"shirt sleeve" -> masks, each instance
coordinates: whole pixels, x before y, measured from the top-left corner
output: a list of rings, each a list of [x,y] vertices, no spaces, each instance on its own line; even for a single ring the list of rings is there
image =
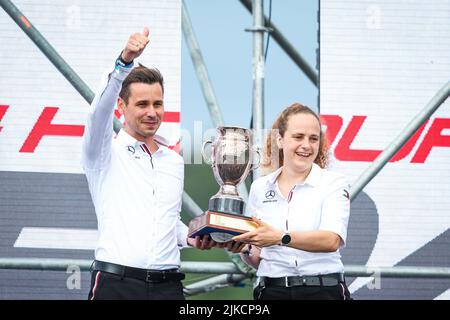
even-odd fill
[[[177,222],[176,229],[177,227],[177,238],[178,246],[181,250],[182,249],[190,247],[187,243],[188,231],[188,227],[181,221],[181,217]]]
[[[179,200],[177,209],[178,213],[178,220],[176,225],[177,239],[177,243],[179,248],[182,249],[190,247],[187,242],[188,232],[188,227],[183,223],[181,219],[182,201],[184,186],[183,177],[184,179],[184,165],[182,161],[181,164],[181,181],[182,181],[180,189]]]
[[[322,205],[321,223],[320,224],[319,230],[331,231],[337,234],[341,237],[341,244],[340,248],[344,248],[346,243],[347,231],[350,210],[349,187],[348,181],[342,176],[337,176],[334,180],[330,182],[326,196]]]
[[[127,67],[123,67],[117,66],[114,71],[103,77],[100,87],[95,96],[91,104],[83,137],[81,163],[84,168],[91,169],[100,169],[107,163],[110,158],[110,153],[113,134],[113,125],[114,109],[124,80],[131,70],[133,66]]]

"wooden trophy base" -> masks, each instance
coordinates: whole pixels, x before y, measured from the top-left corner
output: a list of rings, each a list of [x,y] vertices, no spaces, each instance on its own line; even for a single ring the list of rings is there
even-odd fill
[[[205,213],[191,220],[189,224],[189,228],[188,237],[194,238],[197,236],[202,236],[213,233],[226,233],[232,236],[238,235],[256,229],[257,225],[251,218],[239,215],[210,211],[206,211]]]

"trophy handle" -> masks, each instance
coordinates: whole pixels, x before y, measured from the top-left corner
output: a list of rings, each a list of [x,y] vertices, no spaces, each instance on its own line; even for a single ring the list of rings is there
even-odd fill
[[[252,170],[258,169],[260,166],[262,158],[261,152],[260,152],[259,148],[253,148],[253,150],[257,155],[258,153],[258,164],[256,165],[252,164],[250,168],[250,172]]]
[[[211,157],[212,156],[208,157],[207,157],[205,153],[205,148],[207,144],[212,144],[212,141],[210,140],[208,140],[204,142],[202,146],[201,153],[204,160],[208,165],[211,165],[212,164]]]

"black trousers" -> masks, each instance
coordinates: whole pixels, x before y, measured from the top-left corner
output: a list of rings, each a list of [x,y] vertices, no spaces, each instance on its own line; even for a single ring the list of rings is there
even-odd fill
[[[90,300],[185,300],[183,293],[183,286],[181,281],[166,281],[153,283],[126,277],[123,278],[118,275],[95,270],[92,272],[91,283],[91,287],[88,298]]]
[[[351,300],[350,293],[345,283],[342,282],[335,286],[295,286],[291,287],[271,286],[266,287],[258,286],[254,289],[253,294],[255,300]]]

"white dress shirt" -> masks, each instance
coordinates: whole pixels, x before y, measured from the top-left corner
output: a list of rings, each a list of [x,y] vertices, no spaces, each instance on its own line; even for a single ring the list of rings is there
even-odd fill
[[[331,231],[339,235],[342,239],[341,248],[345,246],[350,208],[349,192],[349,185],[344,176],[321,168],[314,163],[312,169],[304,183],[295,185],[286,199],[280,191],[277,180],[282,168],[268,175],[255,180],[252,184],[246,209],[246,216],[256,216],[276,228],[285,232],[302,232],[318,230]],[[342,273],[344,269],[339,251],[328,253],[313,253],[285,246],[276,245],[262,248],[260,256],[261,260],[257,273],[258,276],[277,277],[304,275],[313,275],[335,273]]]
[[[123,81],[132,68],[117,67],[104,80],[100,89],[92,102],[83,138],[82,157],[82,165],[85,171],[98,222],[99,237],[94,259],[133,267],[160,270],[180,267],[180,248],[186,247],[188,228],[181,222],[180,215],[183,189],[184,167],[182,157],[165,146],[165,141],[160,137],[154,136],[159,149],[151,154],[143,142],[138,141],[121,129],[116,138],[113,137],[113,112]]]

